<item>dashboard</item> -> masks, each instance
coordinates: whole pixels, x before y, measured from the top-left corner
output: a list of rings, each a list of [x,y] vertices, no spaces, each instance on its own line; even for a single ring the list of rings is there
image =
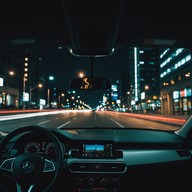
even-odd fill
[[[189,151],[188,147],[183,139],[172,132],[157,131],[145,130],[114,130],[110,129],[100,130],[83,129],[75,130],[62,130],[52,129],[52,131],[58,138],[62,146],[64,154],[66,154],[69,162],[73,160],[81,160],[88,161],[92,159],[100,161],[106,160],[113,161],[117,159],[120,159],[128,165],[151,163],[155,163],[166,162],[175,160],[176,161],[190,158]],[[14,144],[14,153],[36,153],[48,156],[55,156],[57,152],[55,151],[54,143],[48,140],[42,135],[38,135],[36,132],[18,136],[20,137],[15,139],[12,143]],[[178,155],[182,153],[182,152],[182,150],[185,155]],[[145,158],[141,157],[145,156]]]
[[[113,143],[107,142],[109,143],[99,142],[87,142],[89,143],[80,142],[80,147],[74,151],[74,150],[71,151],[73,157],[73,153],[77,151],[78,149],[78,156],[79,158],[92,159],[90,158],[99,159],[111,159],[116,157],[115,150],[115,144]],[[56,156],[57,154],[57,152],[53,142],[41,141],[33,141],[27,143],[22,147],[22,151],[25,153],[35,153],[48,156]],[[61,143],[63,150],[63,154],[68,153],[68,148],[66,143]]]
[[[68,191],[76,192],[95,191],[93,192],[108,191],[113,192],[139,191],[141,184],[145,189],[147,184],[148,191],[154,191],[154,188],[158,186],[157,180],[162,182],[160,189],[162,191],[165,186],[176,191],[178,190],[172,186],[175,182],[181,180],[180,176],[182,173],[182,180],[187,179],[191,173],[191,150],[189,145],[180,137],[173,132],[156,131],[150,130],[114,129],[75,129],[65,130],[51,129],[62,145],[65,158],[63,174],[59,186],[61,187],[58,191],[63,191],[63,178],[66,182],[65,188]],[[11,140],[8,147],[12,148],[10,155],[12,156],[24,153],[37,153],[53,160],[58,156],[53,142],[35,132],[20,134],[19,136]],[[186,184],[185,180],[182,184]],[[73,185],[69,185],[72,181]]]

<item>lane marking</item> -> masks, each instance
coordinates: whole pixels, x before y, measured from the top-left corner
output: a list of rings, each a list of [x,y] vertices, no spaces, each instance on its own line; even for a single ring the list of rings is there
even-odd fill
[[[54,119],[56,119],[57,120],[61,118],[58,117]]]
[[[42,122],[38,123],[38,125],[41,125],[46,123],[50,121],[51,120],[49,120]]]
[[[124,128],[124,126],[117,122],[115,122],[116,124],[123,128]]]
[[[59,129],[65,126],[70,123],[72,122],[70,121],[67,122],[56,128]]]
[[[74,117],[73,120],[76,120],[77,118],[78,117]]]
[[[116,121],[114,119],[110,118],[112,121]]]

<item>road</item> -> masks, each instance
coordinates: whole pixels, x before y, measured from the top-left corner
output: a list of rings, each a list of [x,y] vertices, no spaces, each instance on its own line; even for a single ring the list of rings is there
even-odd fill
[[[53,112],[43,112],[23,114],[5,115],[0,116],[0,130],[4,132],[9,132],[17,128],[29,125],[36,125],[41,126],[47,128],[55,128],[59,129],[64,128],[79,128],[100,127],[127,128],[125,127],[132,128],[142,128],[151,129],[172,130],[176,130],[182,125],[171,125],[163,123],[158,122],[153,120],[148,120],[136,117],[129,116],[125,114],[105,111],[98,111],[94,112],[90,111],[57,111]]]

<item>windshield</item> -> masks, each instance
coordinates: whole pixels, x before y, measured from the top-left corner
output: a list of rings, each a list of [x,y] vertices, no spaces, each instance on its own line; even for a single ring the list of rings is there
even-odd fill
[[[70,79],[78,77],[91,76],[92,70],[87,57],[76,57],[70,54],[68,50],[64,49],[31,51],[20,52],[16,51],[1,52],[0,57],[0,62],[1,68],[0,75],[1,79],[0,96],[0,130],[4,132],[9,132],[16,128],[31,125],[37,125],[49,128],[56,128],[60,129],[65,128],[120,128],[153,129],[169,131],[173,131],[179,129],[184,123],[188,117],[191,111],[191,87],[189,83],[191,76],[191,52],[185,48],[167,49],[141,48],[135,47],[133,48],[119,49],[112,55],[108,57],[95,58],[94,69],[94,76],[108,77],[111,82],[111,88],[104,90],[95,90],[87,91],[70,89]]]
[[[17,128],[29,125],[36,125],[48,128],[106,128],[152,129],[170,131],[179,130],[191,113],[192,102],[192,86],[191,31],[190,6],[184,3],[176,4],[166,4],[159,2],[124,1],[124,0],[100,2],[96,1],[73,1],[69,0],[41,1],[36,2],[31,0],[11,1],[2,3],[0,14],[1,29],[0,34],[0,131],[9,132]],[[181,10],[185,10],[182,15]]]

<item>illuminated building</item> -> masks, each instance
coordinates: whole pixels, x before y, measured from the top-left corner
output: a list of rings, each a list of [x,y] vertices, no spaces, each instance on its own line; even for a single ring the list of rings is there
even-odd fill
[[[42,59],[32,52],[24,52],[9,51],[5,52],[1,52],[0,55],[0,108],[29,108],[29,96],[30,88],[36,86],[39,82],[44,83],[45,77],[45,67]],[[44,94],[45,89],[33,89],[31,97],[31,104],[35,107],[39,106],[39,101],[45,98],[45,92]]]
[[[191,110],[192,92],[191,94],[192,86],[192,77],[191,79],[192,70],[191,63],[192,65],[191,56],[191,51],[187,49],[181,48],[177,48],[179,49],[163,49],[160,54],[160,72],[161,94],[162,106],[161,110],[163,114],[170,114],[183,115],[188,114]]]
[[[155,113],[160,112],[160,99],[159,78],[159,50],[154,48],[136,48],[136,47],[129,51],[130,74],[130,83],[131,81],[129,95],[132,111],[135,112],[144,113],[151,112]]]

